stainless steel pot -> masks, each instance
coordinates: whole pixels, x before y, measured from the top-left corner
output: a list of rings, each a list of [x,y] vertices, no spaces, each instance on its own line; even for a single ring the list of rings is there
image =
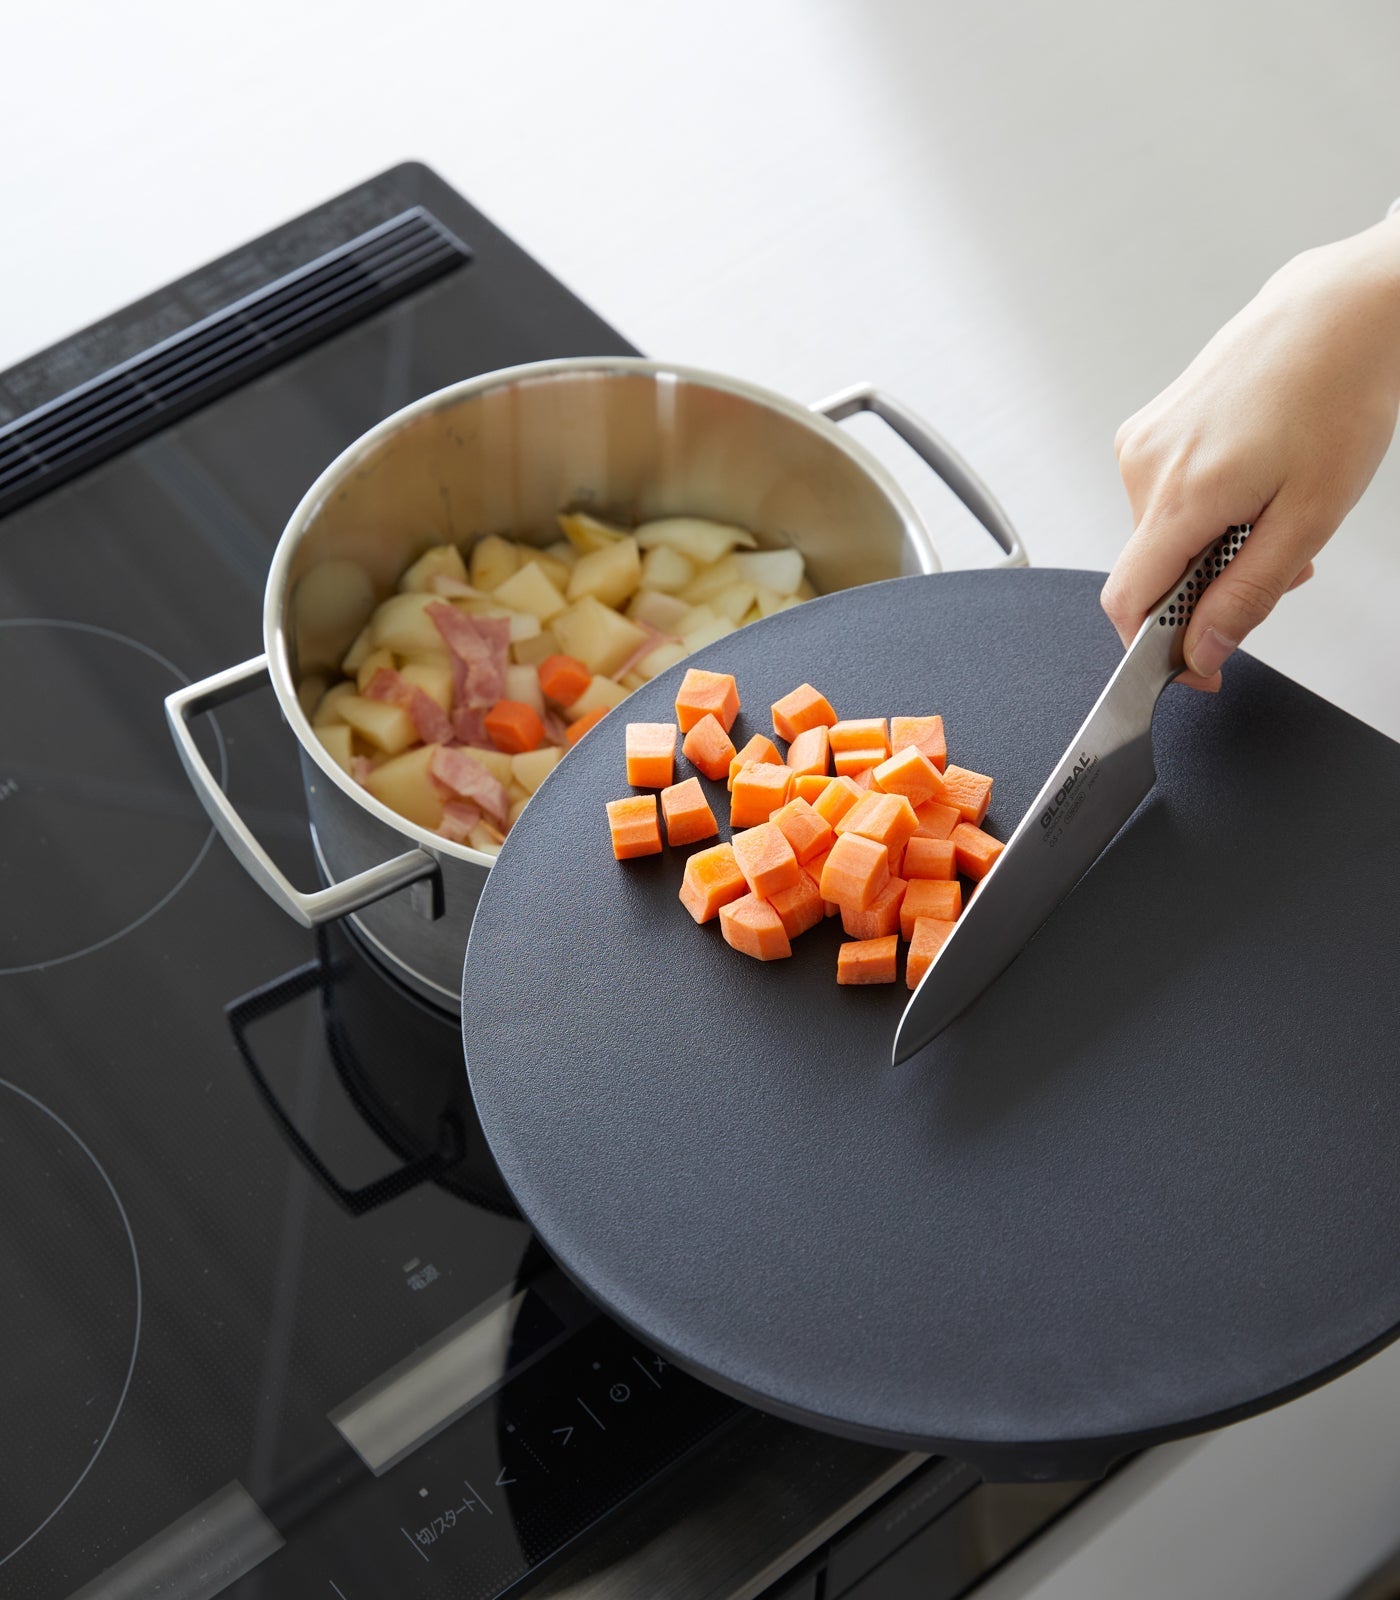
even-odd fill
[[[370,573],[379,599],[393,591],[398,574],[428,546],[497,532],[547,543],[557,537],[556,511],[583,507],[630,523],[683,512],[748,527],[763,545],[798,547],[818,591],[941,568],[936,551],[912,503],[874,457],[834,424],[864,409],[881,417],[934,469],[997,541],[1008,565],[1025,564],[1019,539],[989,491],[949,445],[903,406],[869,385],[856,386],[810,408],[733,378],[644,359],[604,358],[542,362],[490,373],[431,394],[395,413],[343,452],[320,476],[296,508],[274,552],[264,599],[264,654],[170,695],[166,712],[183,764],[215,826],[254,880],[292,917],[307,928],[345,916],[396,973],[427,999],[455,1013],[467,933],[492,858],[469,847],[455,845],[392,812],[337,767],[314,734],[296,693],[302,667],[294,610],[297,582],[315,566],[348,558]],[[190,719],[269,681],[299,745],[317,857],[328,886],[308,893],[293,886],[264,851],[221,789],[193,741]]]

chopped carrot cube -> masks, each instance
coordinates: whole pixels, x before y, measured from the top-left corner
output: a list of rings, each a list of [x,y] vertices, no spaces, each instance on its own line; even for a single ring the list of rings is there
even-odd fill
[[[712,780],[718,780],[727,776],[735,750],[729,735],[712,713],[707,713],[685,735],[682,745],[682,752],[703,775]]]
[[[750,827],[768,821],[774,811],[786,803],[792,774],[785,765],[775,765],[765,762],[750,762],[740,769],[732,784],[731,826],[735,828]]]
[[[752,894],[748,894],[721,907],[719,913],[721,931],[726,943],[739,952],[764,961],[791,956],[791,945],[780,915],[769,903]]]
[[[955,846],[958,873],[976,880],[983,878],[1005,848],[1004,844],[972,824],[960,823],[954,830],[950,842]]]
[[[790,742],[795,741],[801,733],[817,727],[829,727],[839,720],[827,699],[809,684],[803,684],[771,706],[774,731],[779,737]]]
[[[863,796],[834,826],[838,836],[848,833],[859,834],[885,845],[892,859],[918,830],[918,821],[913,808],[902,795],[888,795],[872,792]]]
[[[955,929],[955,922],[920,916],[914,923],[906,963],[906,979],[909,989],[915,989],[942,946]]]
[[[856,750],[879,748],[882,761],[890,754],[886,720],[882,718],[869,719],[850,719],[837,722],[829,728],[829,743],[831,751]]]
[[[675,723],[629,723],[626,728],[626,757],[627,781],[634,786],[660,789],[673,784],[676,729]]]
[[[600,707],[586,713],[567,726],[565,734],[565,744],[567,748],[573,748],[581,738],[607,714],[607,708]]]
[[[910,746],[919,748],[940,772],[946,767],[947,752],[942,717],[935,715],[924,717],[891,717],[890,722],[890,741],[892,754]]]
[[[764,735],[759,734],[753,736],[735,755],[729,764],[728,787],[732,790],[735,776],[744,765],[754,762],[783,765],[783,759],[773,742]]]
[[[485,719],[486,732],[496,749],[507,754],[521,754],[536,749],[544,739],[543,723],[533,707],[525,703],[501,698],[487,712]]]
[[[830,781],[819,797],[811,802],[815,811],[833,826],[861,799],[861,790],[850,778],[838,777]]]
[[[695,853],[687,860],[679,898],[696,923],[702,924],[718,917],[721,907],[747,894],[747,885],[728,842]]]
[[[732,727],[740,708],[740,699],[735,678],[729,674],[716,673],[697,668],[690,668],[686,672],[675,702],[677,718],[682,733],[687,733],[707,713],[713,714],[727,733]]]
[[[833,753],[833,764],[838,775],[845,776],[856,776],[872,770],[886,759],[887,751],[882,747],[870,747],[868,748],[842,749]]]
[[[962,909],[961,884],[956,880],[912,879],[900,910],[901,935],[908,940],[912,935],[917,918],[930,918],[942,921],[955,922]]]
[[[718,825],[698,779],[693,777],[663,789],[660,796],[661,811],[665,821],[668,844],[673,847],[691,843],[718,835]]]
[[[918,821],[917,836],[938,839],[949,839],[962,816],[955,805],[931,801],[917,808],[916,813]]]
[[[830,848],[835,836],[832,826],[805,801],[795,798],[774,812],[770,820],[787,838],[799,862],[804,863],[812,857]]]
[[[788,751],[786,763],[798,776],[824,776],[827,772],[829,761],[829,742],[827,729],[824,725],[807,729],[799,733],[792,741]]]
[[[800,773],[794,778],[792,789],[794,796],[805,800],[813,805],[833,780],[829,775],[805,775]]]
[[[903,872],[903,864],[907,849],[906,845],[901,845],[897,850],[890,850],[890,868],[892,876],[909,876]]]
[[[657,799],[654,793],[607,802],[606,807],[615,858],[619,860],[659,853],[662,847],[657,811]]]
[[[978,825],[984,820],[990,803],[993,781],[991,777],[950,764],[945,770],[945,804],[957,807],[963,821]]]
[[[891,936],[843,943],[838,950],[837,984],[852,985],[894,983],[897,976],[897,937]]]
[[[903,794],[915,808],[931,800],[941,800],[944,792],[943,775],[916,746],[908,746],[894,754],[875,768],[873,774],[875,786],[883,792]]]
[[[892,875],[886,886],[865,910],[858,910],[848,907],[841,907],[842,928],[851,937],[857,939],[873,939],[900,933],[900,910],[907,891],[907,881]]]
[[[786,836],[772,822],[766,822],[733,834],[731,844],[735,858],[751,892],[765,901],[781,890],[791,887],[803,876],[799,862]]]
[[[823,921],[823,903],[818,886],[804,870],[799,882],[773,895],[769,902],[780,918],[790,941]]]
[[[540,688],[545,698],[561,706],[571,705],[589,688],[593,675],[587,666],[572,656],[556,653],[544,659],[537,667]]]
[[[823,867],[819,887],[824,900],[833,902],[844,908],[865,909],[883,890],[890,877],[888,852],[885,847],[861,835],[850,833],[837,837]]]
[[[822,874],[830,849],[803,864],[803,869],[817,887],[819,894]],[[834,902],[822,899],[823,914],[828,917],[835,915],[839,912],[839,906]]]
[[[916,834],[906,845],[903,864],[903,875],[908,878],[952,879],[956,874],[956,851],[953,839],[932,839]]]

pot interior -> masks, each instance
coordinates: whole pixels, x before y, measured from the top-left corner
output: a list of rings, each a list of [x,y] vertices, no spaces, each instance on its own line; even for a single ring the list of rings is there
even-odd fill
[[[341,459],[320,499],[302,513],[283,576],[280,639],[270,639],[275,663],[295,681],[299,668],[291,610],[297,581],[309,568],[331,560],[353,560],[370,574],[378,599],[392,591],[399,573],[427,547],[449,541],[465,545],[494,532],[546,544],[560,536],[554,517],[561,509],[584,509],[627,525],[662,516],[688,514],[743,525],[765,545],[799,548],[812,584],[821,592],[937,567],[925,533],[899,490],[862,448],[796,405],[718,380],[671,370],[602,363],[548,365],[451,390],[407,410]]]

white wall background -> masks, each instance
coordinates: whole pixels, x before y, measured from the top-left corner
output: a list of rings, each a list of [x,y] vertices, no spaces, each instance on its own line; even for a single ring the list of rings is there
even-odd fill
[[[402,157],[424,158],[649,352],[739,373],[808,400],[865,376],[903,395],[963,448],[1006,504],[1038,564],[1109,566],[1129,527],[1110,442],[1117,423],[1179,371],[1214,329],[1294,250],[1370,224],[1400,190],[1400,9],[1390,0],[1002,0],[705,0],[577,0],[204,3],[9,0],[0,10],[0,365],[6,365]],[[1115,1532],[1111,1552],[1035,1590],[1045,1600],[1167,1595],[1333,1595],[1400,1533],[1400,1363],[1385,1357],[1319,1397],[1222,1437],[1181,1467],[1187,1489],[1160,1488]],[[1400,448],[1301,591],[1255,637],[1258,654],[1399,738],[1400,668],[1392,617],[1400,590]],[[952,528],[952,559],[983,561],[985,546]],[[891,451],[912,488],[919,472]],[[1304,1451],[1324,1470],[1297,1471]]]

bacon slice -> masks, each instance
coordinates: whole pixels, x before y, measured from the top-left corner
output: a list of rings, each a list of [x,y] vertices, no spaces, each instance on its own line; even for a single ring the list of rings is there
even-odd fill
[[[557,712],[551,708],[547,708],[542,719],[547,741],[561,747],[565,746],[568,725],[564,718]]]
[[[491,741],[486,729],[486,709],[463,706],[455,706],[452,717],[452,730],[454,738],[460,743],[485,748],[491,747]]]
[[[451,800],[444,803],[442,820],[436,831],[451,842],[468,844],[471,831],[481,821],[483,813],[478,806],[465,801]]]
[[[395,669],[378,668],[363,692],[366,698],[392,703],[401,706],[408,714],[420,739],[426,743],[441,743],[453,738],[453,725],[446,713],[420,686],[409,684]]]
[[[440,747],[431,759],[429,773],[444,794],[472,802],[494,822],[505,824],[509,808],[507,791],[500,781],[464,750],[456,747]]]
[[[354,780],[363,785],[374,770],[374,762],[368,757],[355,755],[351,759],[351,775]]]
[[[629,619],[644,630],[648,636],[615,670],[612,675],[614,681],[619,681],[648,655],[662,644],[679,642],[675,637],[664,633],[643,621]]]
[[[451,652],[454,675],[454,705],[460,708],[487,709],[503,696],[509,659],[509,621],[503,618],[468,617],[447,603],[429,605],[426,609]]]

